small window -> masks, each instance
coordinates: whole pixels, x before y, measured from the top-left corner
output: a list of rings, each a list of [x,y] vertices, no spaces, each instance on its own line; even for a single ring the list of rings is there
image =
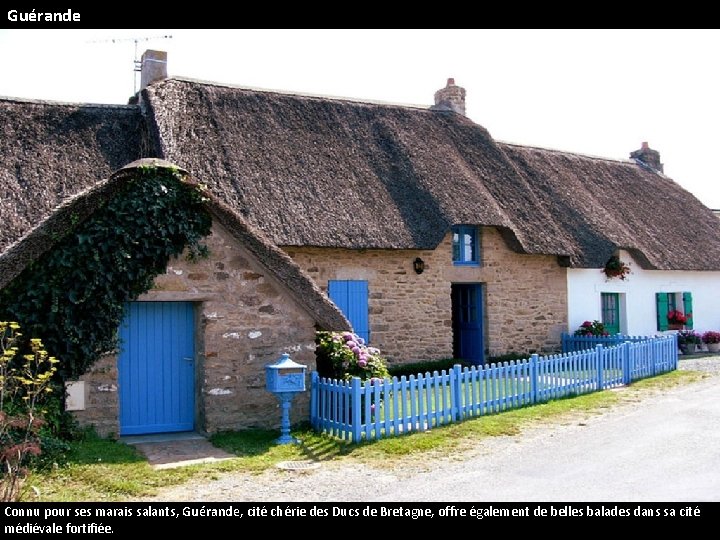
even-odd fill
[[[452,228],[452,251],[453,263],[456,265],[479,265],[480,261],[479,250],[480,246],[478,228],[475,226],[457,226]]]
[[[664,292],[660,293],[656,293],[657,329],[662,332],[675,327],[693,329],[693,317],[692,296],[691,292]],[[670,320],[670,314],[673,314],[673,320]]]

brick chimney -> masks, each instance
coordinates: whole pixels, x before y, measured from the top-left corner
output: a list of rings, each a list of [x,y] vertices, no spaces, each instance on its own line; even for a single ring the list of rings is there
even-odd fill
[[[167,78],[167,51],[146,50],[141,57],[141,77],[140,90],[141,90],[156,81]]]
[[[465,103],[466,91],[463,87],[456,86],[454,78],[448,78],[446,87],[439,90],[435,93],[434,98],[435,104],[432,108],[436,110],[450,110],[455,112],[464,116],[466,115],[465,108]]]
[[[650,149],[648,142],[642,142],[641,149],[635,151],[630,153],[630,157],[641,162],[641,164],[645,165],[658,172],[662,173],[664,172],[663,165],[660,161],[660,154],[658,151]]]

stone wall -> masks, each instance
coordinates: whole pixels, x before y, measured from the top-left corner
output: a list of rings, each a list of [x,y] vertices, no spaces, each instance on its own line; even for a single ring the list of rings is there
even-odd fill
[[[277,360],[282,352],[288,352],[295,361],[314,368],[314,321],[284,291],[284,287],[256,263],[254,258],[222,227],[215,222],[212,235],[205,240],[211,252],[209,259],[191,263],[182,257],[171,260],[165,274],[157,277],[153,289],[141,297],[140,301],[193,301],[196,305],[196,429],[205,433],[259,426],[266,427],[279,427],[280,411],[276,398],[265,390],[264,366]],[[116,356],[109,356],[96,363],[82,379],[86,381],[86,410],[76,412],[76,418],[83,424],[94,424],[102,435],[117,435],[119,431],[118,401],[119,394]],[[299,395],[293,404],[291,422],[297,422],[308,419],[309,391]]]
[[[81,378],[85,383],[85,410],[72,411],[79,425],[86,426],[92,425],[101,436],[116,436],[119,431],[118,409],[119,405],[118,396],[118,375],[116,357],[112,354],[99,359]]]
[[[369,310],[371,341],[393,362],[402,362],[448,358],[452,356],[451,283],[482,283],[486,284],[485,343],[489,356],[513,351],[523,353],[557,350],[560,345],[560,334],[567,324],[566,268],[559,267],[554,256],[523,255],[511,251],[494,228],[482,228],[481,253],[482,263],[480,267],[454,266],[452,262],[451,233],[447,234],[439,246],[433,251],[399,250],[358,250],[288,247],[284,248],[323,290],[327,290],[328,280],[367,280],[369,284]],[[418,276],[411,265],[417,256],[425,261],[425,271]]]

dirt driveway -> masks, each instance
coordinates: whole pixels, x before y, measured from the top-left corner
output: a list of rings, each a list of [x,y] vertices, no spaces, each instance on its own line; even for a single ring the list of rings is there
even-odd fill
[[[157,497],[144,500],[184,501],[569,501],[719,501],[720,494],[720,376],[715,375],[707,379],[621,405],[605,413],[553,424],[534,427],[517,436],[482,439],[470,453],[450,456],[393,470],[348,463],[323,463],[319,469],[305,472],[273,470],[257,475],[233,473],[210,482],[188,484],[164,490]],[[703,362],[710,371],[716,371],[720,357]]]

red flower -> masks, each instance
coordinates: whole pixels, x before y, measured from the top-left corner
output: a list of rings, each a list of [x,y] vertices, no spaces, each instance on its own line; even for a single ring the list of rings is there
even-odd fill
[[[667,315],[668,322],[674,324],[687,324],[688,319],[692,318],[692,314],[690,313],[685,314],[678,310],[670,310]]]

